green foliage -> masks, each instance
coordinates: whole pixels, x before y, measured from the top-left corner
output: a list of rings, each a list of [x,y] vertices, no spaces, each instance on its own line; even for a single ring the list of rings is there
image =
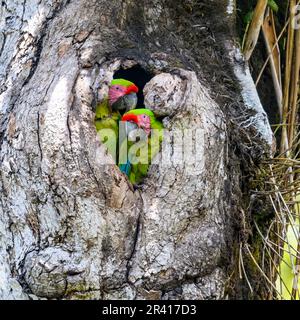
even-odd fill
[[[245,25],[249,25],[251,22],[253,17],[254,11],[252,11],[254,10],[250,11],[244,16],[243,20]]]
[[[273,0],[268,0],[268,5],[273,11],[277,13],[279,11],[279,7],[275,1]]]

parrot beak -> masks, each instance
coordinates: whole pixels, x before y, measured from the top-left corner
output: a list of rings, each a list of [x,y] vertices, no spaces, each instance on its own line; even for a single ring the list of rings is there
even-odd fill
[[[135,92],[133,93],[138,93],[138,87],[135,85],[134,84],[130,85],[127,89],[126,94],[129,94]]]
[[[131,114],[126,114],[122,117],[121,121],[130,121],[135,123],[138,124],[138,119],[137,115]]]

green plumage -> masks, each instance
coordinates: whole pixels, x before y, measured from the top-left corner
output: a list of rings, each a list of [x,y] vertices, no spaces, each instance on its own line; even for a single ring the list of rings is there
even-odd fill
[[[126,87],[128,87],[133,84],[132,82],[124,79],[113,79],[111,82],[111,86],[116,85],[120,85]]]
[[[105,144],[109,153],[110,153],[115,161],[116,163],[116,151],[118,135],[118,124],[121,118],[120,112],[116,111],[111,111],[108,103],[108,99],[105,99],[102,103],[98,104],[96,108],[95,119],[95,124],[101,143]]]
[[[108,97],[103,101],[97,105],[95,115],[95,124],[100,140],[107,148],[108,151],[112,156],[116,163],[117,161],[117,142],[118,136],[119,122],[121,118],[121,113],[117,110],[121,109],[126,108],[130,109],[135,108],[137,102],[137,98],[136,94],[131,92],[127,94],[124,91],[124,95],[119,97],[119,99],[112,105],[110,105],[110,101]],[[135,85],[130,81],[123,79],[113,79],[111,82],[110,87],[117,85],[127,88]]]
[[[151,134],[149,137],[145,134],[140,138],[138,142],[127,141],[127,149],[124,145],[125,141],[121,146],[120,153],[121,155],[123,151],[128,153],[128,160],[132,160],[132,157],[135,161],[134,163],[130,163],[130,169],[127,173],[129,180],[132,184],[139,184],[147,174],[150,165],[154,157],[156,156],[160,149],[160,145],[163,137],[163,126],[161,122],[156,119],[152,111],[148,109],[136,109],[130,111],[124,114],[145,115],[149,116],[151,125]],[[120,169],[124,172],[126,172],[121,168],[125,168],[125,164],[119,164]],[[128,162],[126,165],[128,166]]]
[[[112,155],[115,162],[117,158],[117,150],[119,134],[119,122],[121,119],[121,115],[119,111],[124,109],[128,110],[124,115],[129,114],[136,115],[133,120],[128,118],[126,131],[123,137],[127,137],[130,132],[134,133],[134,130],[139,126],[144,129],[139,131],[141,134],[138,142],[134,140],[132,141],[125,139],[125,141],[119,141],[120,146],[118,163],[121,171],[127,174],[131,183],[136,184],[140,183],[147,174],[149,166],[156,154],[159,152],[162,139],[163,129],[162,123],[156,119],[152,111],[148,109],[137,109],[131,110],[129,109],[135,108],[137,101],[136,93],[138,89],[132,82],[124,79],[114,79],[111,83],[109,97],[97,105],[95,115],[95,124],[101,143],[107,147],[107,151]],[[120,89],[116,86],[121,86],[129,89],[121,91],[123,93],[117,101],[114,97],[119,95]],[[140,123],[134,124],[135,118],[140,119]],[[148,117],[139,117],[145,115]],[[151,126],[151,135],[149,133]]]

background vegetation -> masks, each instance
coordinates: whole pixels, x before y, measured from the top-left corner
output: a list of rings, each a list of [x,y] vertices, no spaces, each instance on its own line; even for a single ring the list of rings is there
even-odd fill
[[[264,280],[266,290],[263,290],[263,298],[272,299],[299,299],[300,245],[300,211],[299,206],[300,200],[299,177],[300,161],[299,154],[300,150],[299,111],[300,88],[299,84],[300,62],[300,31],[293,27],[294,16],[300,13],[295,10],[298,0],[282,1],[262,0],[242,1],[238,2],[238,25],[242,44],[245,56],[249,63],[263,104],[271,121],[276,139],[276,150],[274,158],[266,162],[263,167],[258,168],[258,174],[252,186],[253,192],[251,198],[249,210],[252,214],[253,231],[249,240],[240,249],[239,270],[240,274],[246,281],[251,291],[255,285],[249,281],[248,272],[258,272]],[[245,258],[253,266],[253,270],[245,270]]]

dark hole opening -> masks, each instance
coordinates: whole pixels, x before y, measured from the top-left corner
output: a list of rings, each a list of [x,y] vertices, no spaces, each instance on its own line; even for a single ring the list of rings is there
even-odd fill
[[[143,108],[145,107],[144,103],[144,99],[143,90],[147,82],[149,82],[153,76],[152,74],[144,69],[139,65],[136,65],[131,68],[127,69],[122,68],[115,72],[114,76],[112,77],[115,79],[122,78],[131,81],[136,85],[138,86],[139,90],[138,95],[137,93],[138,99],[137,108]]]

